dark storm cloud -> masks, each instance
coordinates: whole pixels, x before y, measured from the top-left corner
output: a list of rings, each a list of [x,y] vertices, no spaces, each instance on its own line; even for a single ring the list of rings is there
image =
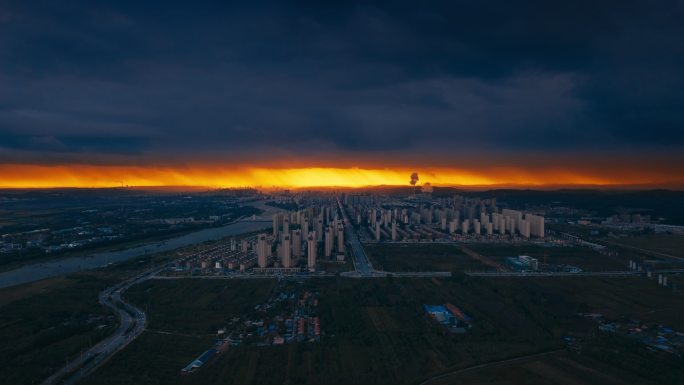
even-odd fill
[[[201,160],[227,152],[268,158],[270,150],[305,156],[329,151],[353,154],[405,152],[419,155],[428,153],[546,151],[675,151],[684,147],[684,43],[684,7],[677,1],[528,2],[484,1],[355,3],[306,2],[248,3],[227,6],[220,3],[172,2],[152,6],[151,2],[15,2],[0,4],[0,161],[25,161],[43,152],[84,162],[105,155],[163,159]]]

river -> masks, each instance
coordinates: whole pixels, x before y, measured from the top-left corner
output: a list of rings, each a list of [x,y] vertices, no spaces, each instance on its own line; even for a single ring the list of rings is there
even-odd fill
[[[8,287],[32,282],[48,278],[80,271],[102,267],[112,263],[124,261],[151,253],[163,252],[194,244],[263,229],[271,227],[271,221],[242,221],[220,227],[205,229],[162,241],[153,242],[123,250],[97,253],[92,254],[92,257],[72,257],[41,263],[37,263],[0,273],[0,288]]]

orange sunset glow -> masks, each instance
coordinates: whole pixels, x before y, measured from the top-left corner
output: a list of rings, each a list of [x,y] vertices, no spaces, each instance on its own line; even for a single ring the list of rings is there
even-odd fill
[[[407,185],[412,168],[362,168],[308,167],[288,168],[196,166],[180,167],[97,166],[87,165],[42,166],[37,165],[0,165],[0,187],[10,188],[85,187],[154,186],[197,186],[220,187],[255,186],[268,187],[272,186],[294,188],[335,186],[340,187],[357,187],[379,185]],[[605,170],[600,172],[575,171],[556,168],[551,168],[532,171],[520,168],[460,169],[458,168],[417,168],[421,178],[419,185],[427,182],[439,186],[485,186],[508,185],[524,186],[567,185],[599,185],[664,184],[674,181],[675,175],[640,172],[632,170]]]

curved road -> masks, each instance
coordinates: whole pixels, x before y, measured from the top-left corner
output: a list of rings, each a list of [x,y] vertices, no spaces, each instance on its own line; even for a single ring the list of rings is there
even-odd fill
[[[117,352],[125,347],[144,331],[147,321],[145,313],[141,310],[123,301],[121,296],[123,292],[133,285],[148,279],[165,268],[154,268],[132,278],[102,291],[99,296],[99,303],[110,308],[116,313],[120,320],[119,325],[114,334],[101,341],[76,358],[44,381],[40,385],[52,385],[57,383],[64,384],[73,384],[92,372]]]

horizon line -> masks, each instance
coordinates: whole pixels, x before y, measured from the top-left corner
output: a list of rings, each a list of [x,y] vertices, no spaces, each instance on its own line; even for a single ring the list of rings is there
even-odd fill
[[[374,184],[356,186],[328,185],[295,186],[281,185],[245,185],[241,186],[189,185],[131,185],[119,186],[115,185],[109,186],[71,186],[67,185],[61,186],[0,186],[0,190],[58,190],[62,189],[81,190],[119,190],[134,189],[138,190],[151,189],[161,190],[180,189],[233,190],[245,189],[266,190],[300,190],[323,189],[358,190],[372,188],[410,188],[414,186],[397,184]],[[564,190],[568,189],[605,190],[655,190],[684,191],[684,184],[638,183],[621,184],[617,183],[605,184],[570,184],[566,183],[556,184],[520,184],[510,183],[473,185],[457,184],[429,184],[434,188],[445,188],[469,190]]]

